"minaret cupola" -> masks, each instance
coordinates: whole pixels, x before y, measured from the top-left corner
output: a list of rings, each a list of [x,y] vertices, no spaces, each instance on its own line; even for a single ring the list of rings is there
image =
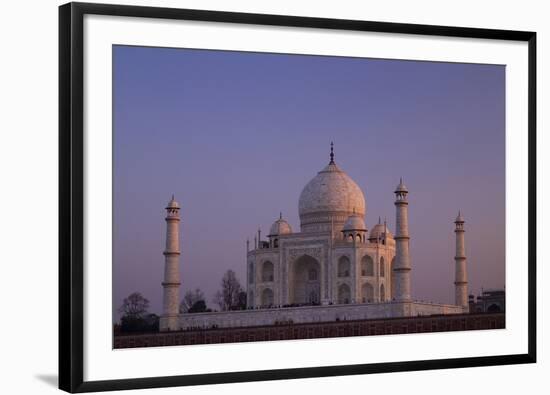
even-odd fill
[[[352,215],[349,216],[344,225],[342,231],[344,240],[352,242],[366,242],[366,237],[367,229],[362,215],[358,214],[354,210]]]
[[[289,223],[283,218],[282,213],[280,213],[279,219],[274,222],[270,229],[270,232],[268,236],[269,240],[270,248],[279,248],[279,240],[280,236],[290,234],[292,233],[292,229]]]

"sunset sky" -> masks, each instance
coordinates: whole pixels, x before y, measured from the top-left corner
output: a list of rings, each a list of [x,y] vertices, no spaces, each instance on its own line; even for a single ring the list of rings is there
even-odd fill
[[[329,162],[330,141],[334,141],[335,161],[363,190],[367,204],[366,224],[370,230],[380,217],[387,217],[390,230],[395,231],[394,189],[402,175],[409,190],[409,218],[413,297],[419,300],[454,303],[454,219],[459,208],[464,215],[470,293],[478,293],[481,288],[503,288],[505,277],[505,66],[313,56],[114,46],[114,164],[113,315],[126,295],[138,290],[151,301],[150,312],[161,313],[165,233],[164,208],[173,193],[181,206],[181,292],[198,287],[205,292],[209,306],[225,270],[234,269],[244,287],[246,266],[246,238],[252,239],[259,226],[264,236],[281,211],[295,231],[299,231],[298,200],[302,188]]]

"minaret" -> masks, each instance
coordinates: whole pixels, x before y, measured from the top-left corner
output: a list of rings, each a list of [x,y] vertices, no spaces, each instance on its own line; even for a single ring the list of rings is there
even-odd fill
[[[167,215],[165,219],[167,224],[166,237],[166,247],[163,253],[165,257],[165,262],[164,281],[162,282],[163,290],[163,313],[161,317],[160,326],[160,331],[171,331],[179,329],[179,288],[180,284],[179,273],[179,258],[180,254],[179,245],[179,221],[180,223],[179,213],[180,207],[173,196],[166,208]]]
[[[464,227],[464,219],[459,210],[458,216],[455,221],[456,247],[455,260],[455,304],[463,307],[467,313],[469,309],[468,298],[468,289],[465,248],[464,235],[465,232]]]
[[[401,178],[400,182],[395,191],[396,197],[395,205],[396,207],[396,233],[394,238],[396,242],[396,251],[394,271],[395,286],[395,299],[398,301],[407,301],[411,300],[410,282],[410,274],[411,268],[410,264],[409,247],[408,212],[408,202],[407,197],[408,191]]]

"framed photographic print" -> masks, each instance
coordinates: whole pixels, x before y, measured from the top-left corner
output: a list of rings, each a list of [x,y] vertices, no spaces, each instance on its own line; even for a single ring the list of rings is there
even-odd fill
[[[73,392],[160,387],[524,363],[536,362],[536,214],[535,209],[536,33],[529,32],[100,4],[70,3],[60,7],[59,61],[60,101],[60,351],[60,389]]]

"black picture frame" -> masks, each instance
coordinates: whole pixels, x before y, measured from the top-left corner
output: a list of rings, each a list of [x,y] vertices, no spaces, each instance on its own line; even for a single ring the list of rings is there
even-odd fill
[[[69,392],[84,392],[256,381],[376,373],[531,363],[536,362],[536,33],[532,32],[364,21],[181,9],[84,3],[69,3],[59,7],[59,388]],[[528,229],[529,233],[528,270],[528,352],[523,354],[427,360],[336,366],[188,375],[97,381],[84,381],[83,318],[83,296],[84,274],[83,270],[84,194],[83,77],[83,19],[87,14],[249,24],[328,29],[501,40],[523,41],[528,43]]]

